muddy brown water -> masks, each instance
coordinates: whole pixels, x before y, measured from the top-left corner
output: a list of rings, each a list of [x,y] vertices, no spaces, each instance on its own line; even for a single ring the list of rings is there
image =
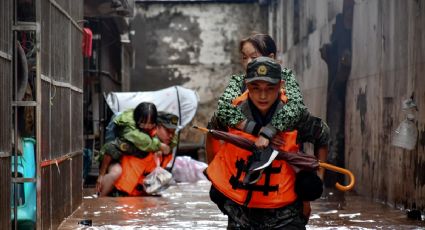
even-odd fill
[[[171,186],[158,197],[148,197],[96,198],[93,189],[85,189],[83,203],[73,214],[63,221],[59,229],[112,229],[190,229],[226,229],[227,219],[210,200],[208,194],[210,183],[206,181],[195,183],[180,183]],[[407,219],[405,212],[361,197],[354,194],[342,194],[333,190],[325,191],[321,199],[312,202],[312,215],[306,229],[425,229],[425,222]],[[86,226],[78,224],[82,220],[92,220],[92,226]]]

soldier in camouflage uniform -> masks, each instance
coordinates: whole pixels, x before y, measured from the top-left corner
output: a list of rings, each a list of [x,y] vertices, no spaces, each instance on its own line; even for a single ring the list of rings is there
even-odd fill
[[[222,129],[227,129],[224,127],[233,127],[258,136],[258,138],[255,143],[257,147],[262,148],[267,147],[277,131],[298,130],[298,143],[308,142],[314,144],[314,153],[321,161],[325,162],[327,157],[329,137],[329,129],[326,123],[319,118],[311,115],[305,106],[299,86],[292,71],[287,68],[282,68],[282,72],[281,77],[284,83],[284,91],[289,101],[278,111],[274,115],[270,123],[266,126],[262,127],[255,122],[247,119],[240,109],[232,104],[232,100],[240,96],[246,89],[246,85],[244,84],[245,74],[232,75],[228,85],[223,94],[219,99],[217,112],[212,118],[209,124],[209,128]],[[245,70],[249,62],[258,57],[263,56],[274,58],[276,57],[276,45],[272,38],[266,34],[254,34],[240,41],[240,51],[242,55],[242,64]],[[311,210],[309,202],[304,202],[304,214],[309,217]],[[311,175],[307,175],[303,173],[299,175],[300,177],[299,182],[307,181],[311,179]],[[324,169],[320,168],[318,174],[323,181],[324,173]],[[207,153],[209,148],[207,141]],[[301,192],[305,189],[297,189]]]
[[[157,113],[155,105],[151,103],[141,102],[136,108],[125,111],[112,121],[116,124],[115,131],[118,135],[115,139],[107,143],[102,147],[100,155],[100,164],[99,175],[96,186],[101,196],[107,195],[113,188],[114,182],[118,179],[121,174],[121,167],[119,164],[119,159],[123,153],[135,155],[139,157],[145,157],[147,153],[160,151],[165,154],[170,153],[170,145],[163,143],[155,136],[157,120]]]
[[[268,146],[270,140],[277,131],[286,131],[296,129],[303,130],[303,135],[299,137],[299,142],[311,142],[318,148],[323,145],[327,145],[329,140],[329,129],[326,123],[319,118],[311,115],[308,111],[303,102],[303,98],[298,84],[292,70],[283,67],[281,76],[284,83],[284,91],[289,101],[274,115],[270,124],[264,127],[261,127],[253,121],[247,119],[245,115],[236,106],[232,105],[232,100],[241,95],[246,89],[244,82],[245,74],[232,75],[228,85],[223,94],[219,99],[217,112],[211,120],[211,123],[223,127],[228,126],[235,127],[248,133],[255,134],[259,136],[256,142],[257,147],[263,148]],[[274,41],[268,34],[254,34],[240,41],[240,51],[242,55],[242,64],[245,70],[250,61],[258,57],[263,56],[274,58],[276,57],[276,46]],[[305,130],[305,126],[312,129]]]
[[[242,129],[250,133],[254,132],[261,128],[263,129],[259,132],[269,135],[276,133],[276,129],[283,131],[293,129],[299,120],[301,115],[305,109],[302,96],[297,82],[294,75],[290,69],[284,68],[282,70],[282,79],[284,82],[286,95],[288,98],[288,102],[273,118],[271,124],[266,127],[256,127],[256,124],[252,121],[247,121],[242,112],[231,104],[231,101],[242,94],[246,89],[244,82],[245,75],[243,74],[235,75],[231,76],[229,84],[220,98],[219,97],[217,116],[223,124]],[[264,56],[272,58],[275,58],[276,54],[276,46],[273,40],[269,35],[263,34],[256,34],[244,39],[240,43],[240,51],[242,55],[242,64],[245,70],[248,63],[257,57]],[[268,144],[260,143],[255,143],[260,147],[264,147]]]

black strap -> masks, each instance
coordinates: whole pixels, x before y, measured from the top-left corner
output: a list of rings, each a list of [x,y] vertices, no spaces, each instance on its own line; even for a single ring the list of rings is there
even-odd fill
[[[267,184],[262,185],[252,184],[244,184],[240,181],[239,181],[234,177],[232,176],[230,180],[230,182],[232,185],[232,187],[237,187],[235,188],[253,191],[263,192],[264,195],[268,195],[269,192],[278,191],[278,185],[275,185],[271,186]]]
[[[241,176],[243,171],[247,172],[248,164],[245,164],[246,160],[240,159],[235,162],[235,164],[237,171],[236,176],[232,175],[229,180],[229,182],[232,186],[233,189],[242,189],[250,191],[256,191],[263,192],[264,196],[270,194],[268,193],[274,191],[278,191],[278,185],[270,185],[270,180],[271,174],[277,174],[281,172],[281,165],[277,167],[272,167],[271,165],[264,169],[263,175],[264,173],[265,175],[265,181],[264,185],[250,184],[243,184],[243,182],[239,180]]]
[[[236,176],[232,175],[229,180],[229,182],[232,186],[232,189],[236,189],[239,188],[238,183],[243,183],[240,181],[239,180],[241,176],[243,171],[247,171],[247,165],[245,164],[245,160],[241,159],[240,159],[235,162],[235,166],[237,170]]]

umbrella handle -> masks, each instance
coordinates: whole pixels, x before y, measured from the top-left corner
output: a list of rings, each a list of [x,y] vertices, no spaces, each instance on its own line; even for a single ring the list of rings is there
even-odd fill
[[[345,186],[340,184],[337,182],[335,185],[336,188],[341,191],[347,191],[351,190],[354,186],[355,182],[355,178],[352,172],[348,170],[331,164],[320,162],[319,163],[319,167],[320,167],[333,171],[341,173],[348,176],[350,180],[350,182],[349,184]]]

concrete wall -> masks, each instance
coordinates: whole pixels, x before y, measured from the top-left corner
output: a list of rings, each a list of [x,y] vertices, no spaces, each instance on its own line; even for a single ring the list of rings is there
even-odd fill
[[[338,0],[314,1],[309,1],[301,0],[299,1],[271,1],[269,8],[269,32],[275,40],[277,44],[278,54],[278,58],[282,61],[282,65],[291,69],[295,72],[298,82],[303,90],[305,104],[314,115],[324,118],[326,117],[326,102],[325,97],[327,89],[327,67],[325,62],[321,59],[319,50],[324,44],[329,42],[336,14],[342,12],[342,1]]]
[[[180,85],[197,91],[200,97],[200,103],[198,111],[193,123],[200,125],[206,125],[217,105],[217,100],[227,84],[231,74],[241,70],[239,62],[240,58],[238,50],[239,40],[254,31],[267,32],[267,7],[261,7],[257,4],[207,3],[170,4],[146,3],[137,5],[136,15],[133,25],[135,32],[133,39],[136,54],[135,69],[132,75],[131,91],[154,90],[176,85]],[[182,140],[186,139],[187,133],[194,132],[187,128],[183,131]],[[196,141],[202,135],[191,135],[190,141]]]
[[[356,192],[398,207],[425,209],[425,91],[423,82],[425,71],[424,63],[425,47],[425,2],[412,0],[374,1],[359,0],[354,2],[352,13],[352,39],[351,69],[346,86],[345,103],[345,132],[344,150],[345,166],[355,174],[357,181],[355,188]],[[304,94],[305,103],[314,114],[323,117],[327,116],[327,101],[329,74],[327,66],[321,55],[320,50],[326,43],[331,42],[337,14],[343,12],[343,1],[294,1],[272,1],[269,7],[270,17],[270,32],[277,40],[284,66],[294,69]],[[413,92],[418,108],[416,124],[419,130],[417,149],[410,151],[391,146],[391,135],[405,116],[401,109],[401,101],[410,97]]]
[[[346,136],[351,137],[346,139],[346,165],[355,172],[359,181],[358,192],[372,196],[398,206],[425,209],[425,91],[424,87],[425,61],[425,1],[402,0],[382,1],[356,1],[353,20],[353,55],[352,70],[347,91]],[[413,94],[418,107],[416,124],[419,130],[418,143],[416,149],[409,151],[394,147],[390,145],[393,132],[405,117],[401,109],[401,101],[408,98]]]

